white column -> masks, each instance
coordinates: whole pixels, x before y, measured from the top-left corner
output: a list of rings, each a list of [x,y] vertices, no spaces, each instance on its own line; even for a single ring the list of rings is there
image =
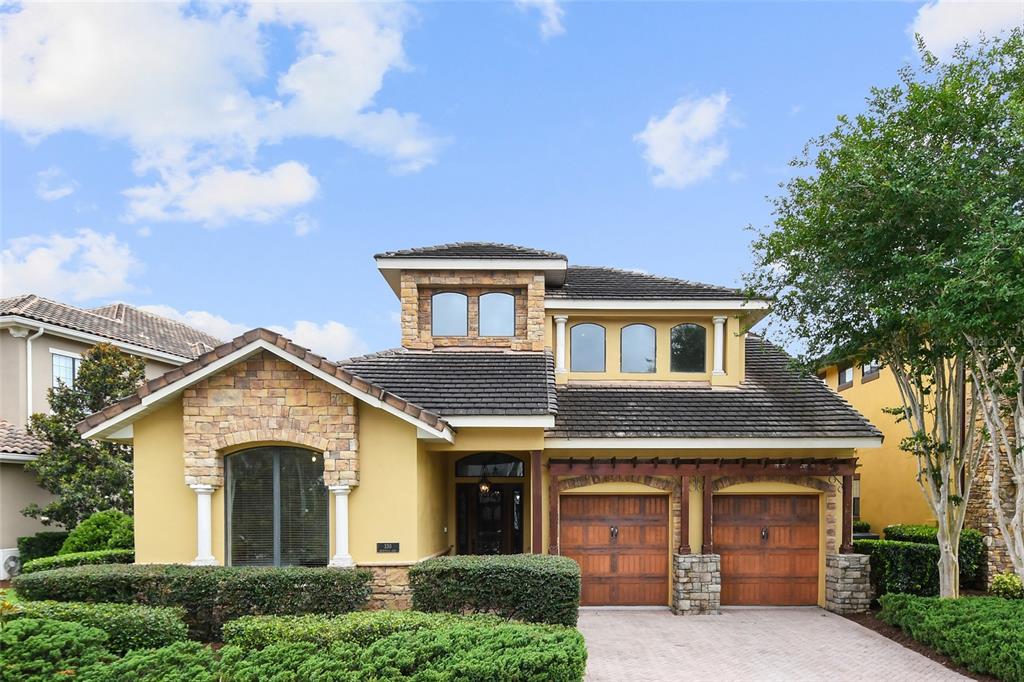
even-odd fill
[[[714,340],[713,375],[724,375],[724,355],[725,333],[725,325],[727,317],[713,317],[714,329]]]
[[[558,315],[554,317],[556,325],[556,373],[567,373],[566,356],[566,324],[569,316],[562,315]]]
[[[203,484],[193,484],[189,486],[195,491],[197,498],[197,556],[191,563],[195,565],[216,565],[216,560],[212,553],[212,496],[214,489],[213,485]]]
[[[335,552],[329,562],[329,566],[336,567],[354,567],[354,562],[349,552],[349,513],[348,504],[351,485],[333,485],[328,488],[334,496],[335,504]]]

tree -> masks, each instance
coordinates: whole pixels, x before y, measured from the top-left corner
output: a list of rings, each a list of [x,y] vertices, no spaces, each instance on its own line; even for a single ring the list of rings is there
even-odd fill
[[[59,523],[70,529],[95,512],[113,508],[131,515],[133,506],[131,446],[83,440],[75,425],[89,415],[135,392],[144,377],[144,361],[138,357],[124,354],[111,344],[99,344],[84,353],[73,386],[61,385],[48,391],[51,414],[33,414],[29,426],[29,432],[50,444],[50,448],[25,467],[35,474],[41,487],[57,496],[46,505],[30,504],[22,513],[40,519],[46,524]]]
[[[901,69],[896,86],[872,89],[865,112],[853,118],[841,116],[834,131],[813,140],[792,165],[808,173],[788,181],[773,203],[774,227],[761,231],[753,245],[755,266],[745,279],[751,296],[775,298],[775,312],[789,324],[786,333],[806,346],[802,357],[879,359],[894,375],[903,401],[892,409],[909,428],[901,447],[918,459],[920,487],[938,522],[940,596],[958,597],[958,547],[972,484],[984,446],[975,382],[971,344],[965,328],[981,329],[961,319],[965,312],[949,284],[964,280],[967,259],[983,234],[1002,234],[1013,206],[1020,207],[1020,196],[1004,176],[1018,172],[1024,153],[1021,144],[1021,34],[1018,29],[1005,40],[981,40],[975,48],[960,45],[950,61],[942,64],[919,43],[921,67]]]

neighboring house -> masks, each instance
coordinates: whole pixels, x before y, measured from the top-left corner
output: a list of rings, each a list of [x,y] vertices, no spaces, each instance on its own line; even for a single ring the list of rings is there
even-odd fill
[[[7,577],[3,565],[8,556],[17,555],[16,538],[46,529],[43,524],[20,513],[31,502],[42,504],[49,501],[51,495],[37,486],[34,476],[24,469],[24,463],[36,459],[48,446],[29,435],[25,429],[30,414],[49,411],[47,390],[61,382],[73,384],[82,353],[99,342],[112,343],[123,351],[145,358],[147,380],[159,376],[220,344],[218,339],[183,324],[119,303],[92,309],[82,309],[30,294],[0,299],[0,580]]]
[[[136,561],[208,564],[365,566],[375,571],[375,603],[407,604],[407,566],[441,554],[553,553],[571,556],[583,567],[583,604],[625,605],[670,604],[683,613],[717,610],[719,579],[723,604],[826,604],[825,575],[850,562],[837,554],[851,551],[851,508],[856,449],[880,445],[881,433],[818,380],[789,371],[785,352],[742,330],[766,314],[768,306],[731,289],[609,268],[571,266],[561,255],[507,244],[461,243],[378,254],[376,265],[401,302],[402,348],[334,363],[266,329],[253,330],[146,384],[137,394],[91,417],[78,426],[85,436],[135,443]]]

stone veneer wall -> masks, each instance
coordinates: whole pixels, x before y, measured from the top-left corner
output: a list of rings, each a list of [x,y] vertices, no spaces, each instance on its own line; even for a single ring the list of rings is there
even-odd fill
[[[404,348],[426,350],[443,347],[490,347],[517,350],[544,351],[544,302],[545,286],[543,273],[530,271],[408,271],[402,273],[400,294],[402,309],[402,344]],[[431,331],[431,295],[444,291],[455,291],[468,294],[468,335],[464,337],[433,337]],[[515,294],[515,337],[480,337],[478,333],[478,317],[479,295],[490,292],[502,292]]]
[[[672,611],[677,615],[699,615],[720,614],[721,582],[721,556],[716,554],[703,555],[699,554],[675,554],[674,559],[674,580],[672,598]]]
[[[874,594],[870,584],[870,556],[861,554],[830,554],[826,555],[826,569],[825,582],[826,588],[825,609],[839,614],[865,612],[869,610]]]
[[[980,464],[978,472],[972,486],[967,508],[965,526],[982,532],[987,552],[983,578],[986,586],[990,585],[992,578],[1000,573],[1013,570],[1012,564],[996,520],[991,500],[991,487],[993,470],[991,454],[987,451]],[[1000,488],[1002,500],[1011,502],[1003,507],[1008,517],[1012,516],[1012,501],[1016,495],[1011,471],[1005,460],[1001,457]]]
[[[368,605],[369,609],[406,610],[411,608],[412,598],[409,577],[409,565],[395,565],[393,566],[369,566],[363,567],[372,572],[373,576],[371,583],[371,595]]]
[[[358,483],[357,433],[357,416],[354,397],[267,351],[263,351],[185,390],[183,395],[185,476],[187,484],[223,485],[224,473],[222,449],[251,442],[272,441],[303,445],[324,453],[324,477],[326,485]]]

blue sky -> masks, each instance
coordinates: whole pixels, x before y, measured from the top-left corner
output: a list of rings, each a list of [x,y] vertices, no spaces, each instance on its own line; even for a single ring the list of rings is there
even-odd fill
[[[939,53],[982,30],[992,33],[1024,20],[1024,2],[960,3],[564,3],[540,0],[517,3],[443,3],[424,5],[209,6],[200,4],[8,6],[4,14],[1,206],[3,296],[30,291],[88,307],[117,299],[183,318],[224,338],[252,326],[274,326],[331,357],[397,345],[397,300],[374,269],[374,252],[464,239],[513,242],[560,251],[576,264],[602,264],[734,286],[750,263],[748,225],[762,226],[771,220],[767,201],[807,139],[831,129],[837,114],[859,112],[870,86],[893,83],[899,66],[916,60],[911,33],[918,29]]]

